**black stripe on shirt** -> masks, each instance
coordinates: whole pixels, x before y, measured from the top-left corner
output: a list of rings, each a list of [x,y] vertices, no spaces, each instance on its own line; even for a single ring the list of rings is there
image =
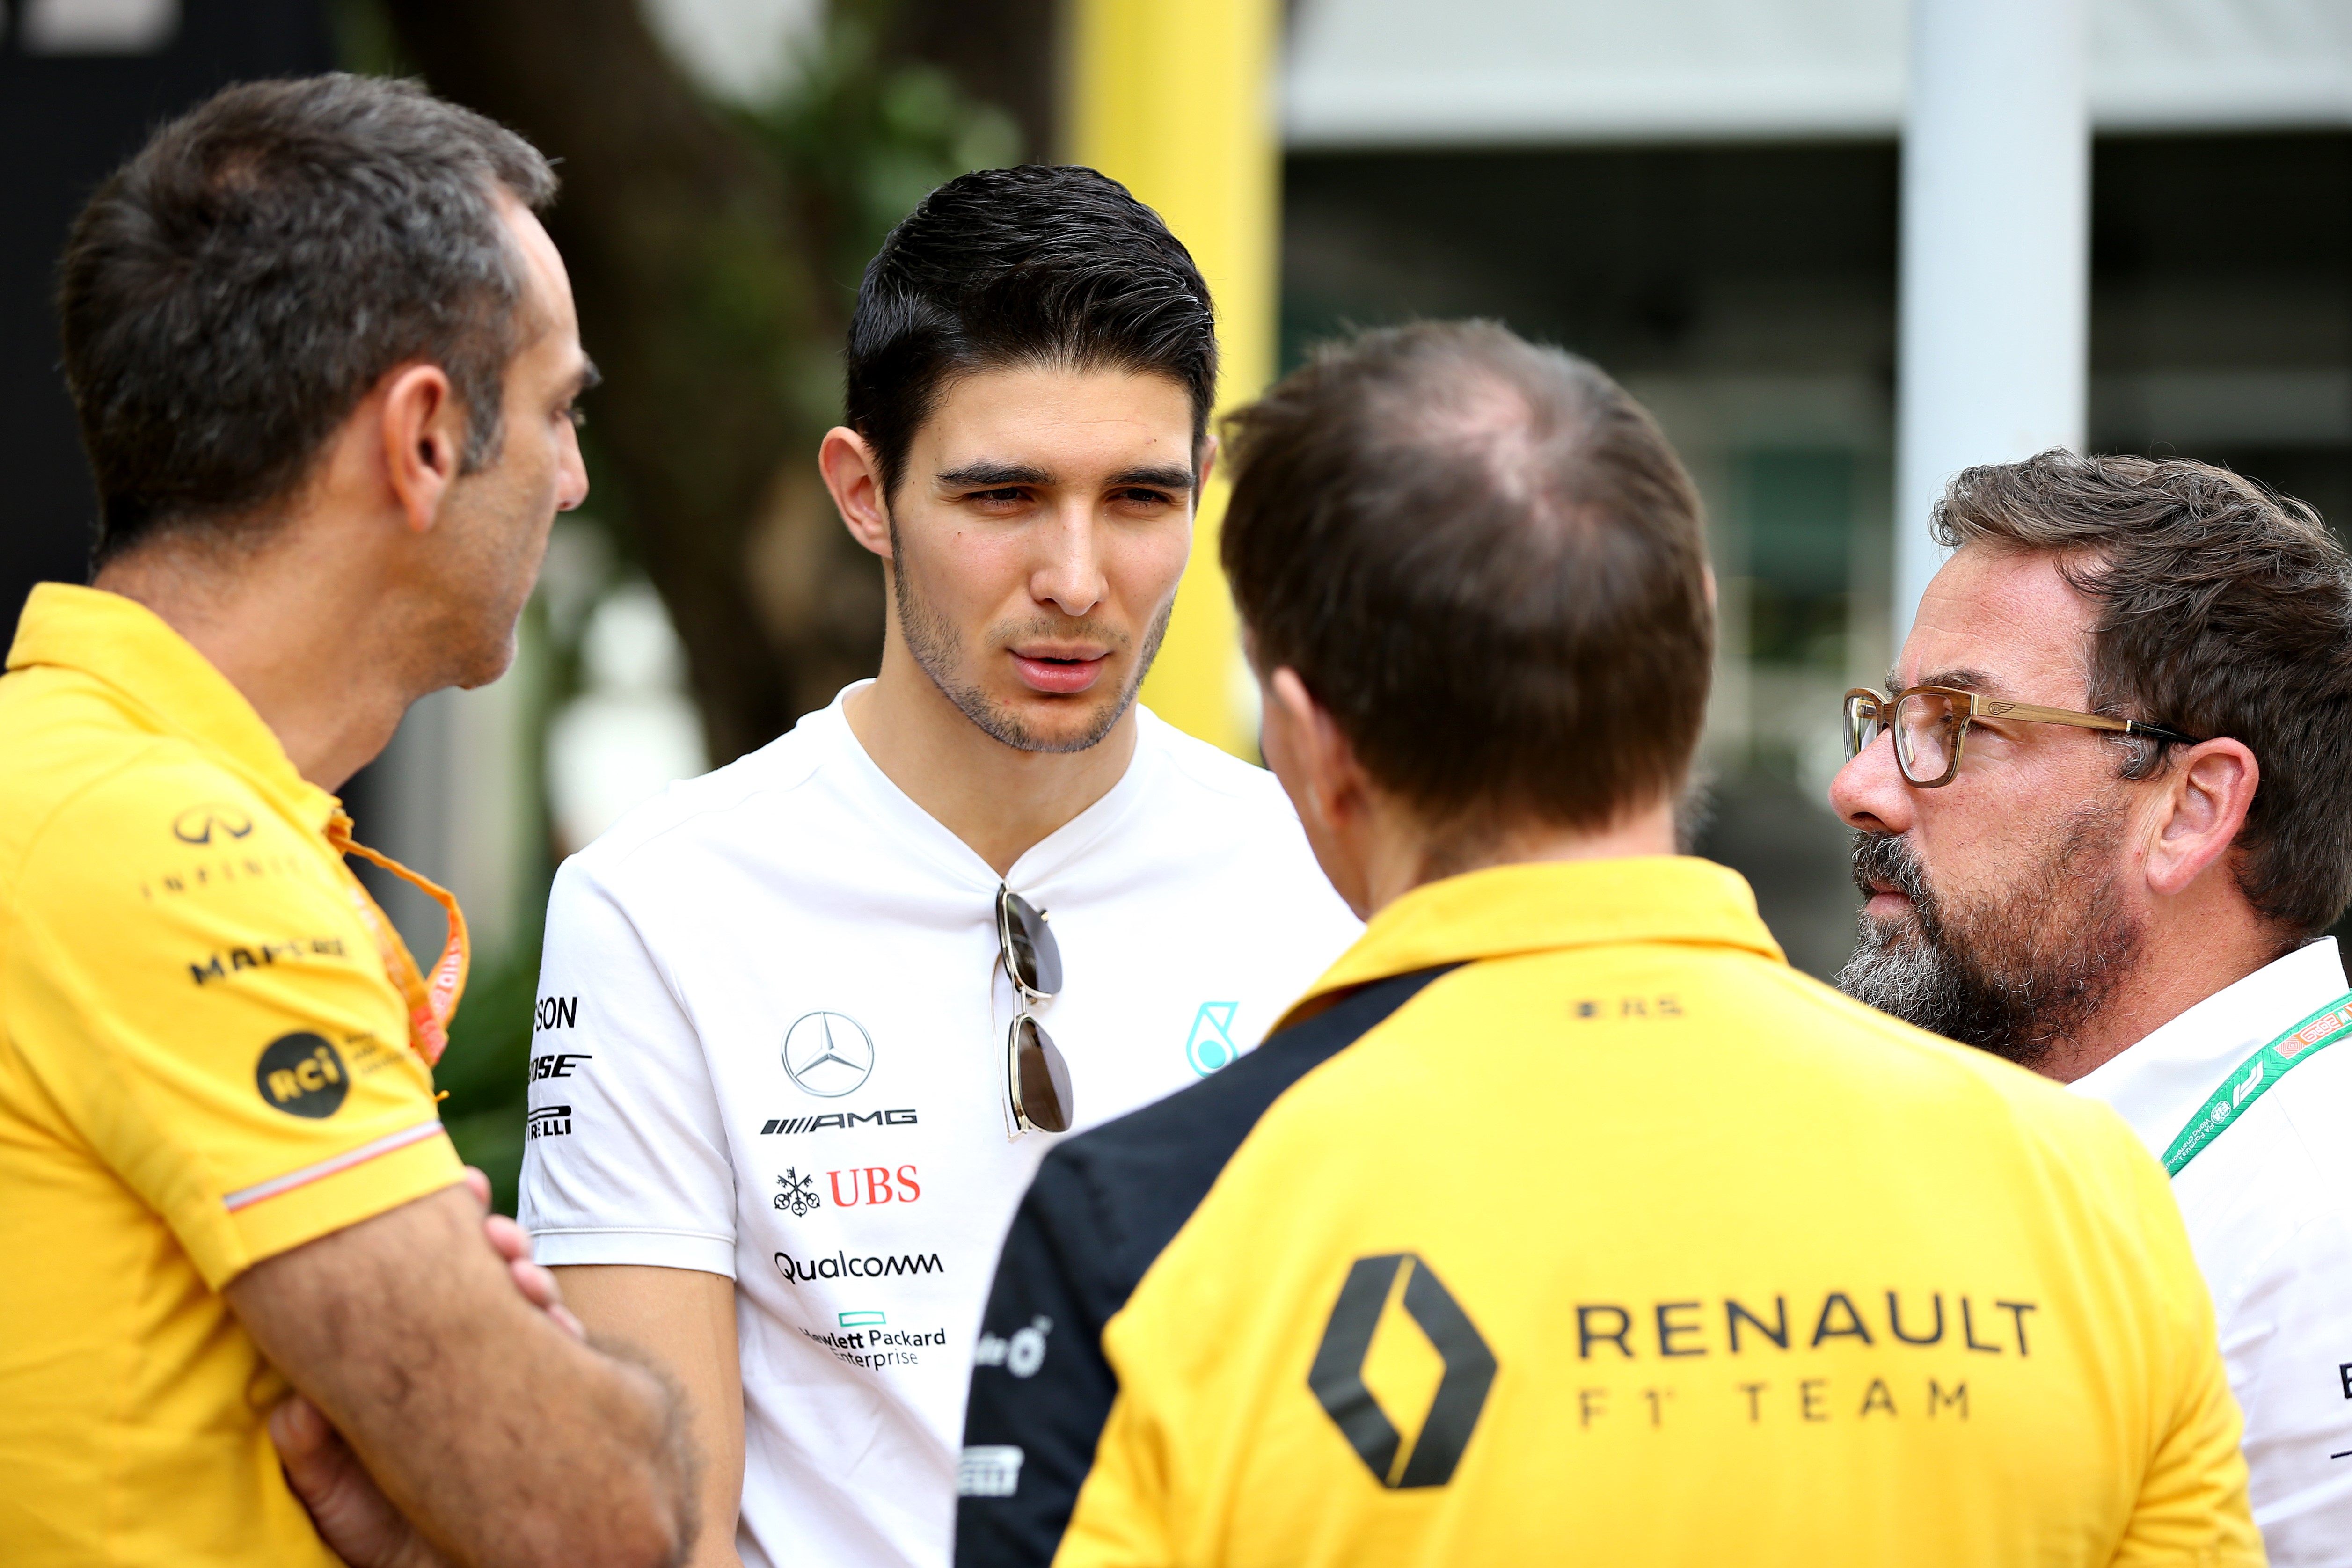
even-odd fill
[[[1377,981],[1265,1042],[1202,1082],[1061,1145],[1047,1155],[1020,1207],[999,1260],[972,1377],[960,1475],[955,1560],[960,1568],[1052,1563],[1118,1392],[1099,1336],[1155,1260],[1187,1222],[1226,1164],[1275,1101],[1300,1078],[1375,1028],[1452,965]]]

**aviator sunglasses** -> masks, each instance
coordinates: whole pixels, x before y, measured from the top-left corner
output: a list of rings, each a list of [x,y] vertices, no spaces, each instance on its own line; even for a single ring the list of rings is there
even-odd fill
[[[994,901],[1001,961],[1016,992],[1016,1012],[1006,1040],[1006,1090],[1016,1137],[1034,1129],[1060,1134],[1072,1125],[1075,1103],[1066,1061],[1029,1009],[1055,996],[1062,985],[1062,958],[1045,914],[1001,884]]]

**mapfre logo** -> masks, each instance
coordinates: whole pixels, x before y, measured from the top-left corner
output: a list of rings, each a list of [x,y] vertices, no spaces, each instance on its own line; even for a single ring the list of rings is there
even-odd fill
[[[800,1017],[786,1031],[781,1056],[785,1072],[798,1089],[822,1098],[837,1098],[853,1092],[864,1084],[874,1068],[876,1054],[872,1040],[863,1026],[845,1014],[818,1010]]]
[[[206,804],[187,809],[175,817],[172,830],[174,837],[188,844],[205,845],[244,839],[253,831],[250,815],[236,808],[220,804]]]
[[[332,1115],[345,1101],[349,1087],[349,1074],[339,1053],[326,1039],[310,1032],[293,1032],[274,1040],[261,1053],[256,1068],[256,1086],[266,1104],[289,1114],[319,1120]]]

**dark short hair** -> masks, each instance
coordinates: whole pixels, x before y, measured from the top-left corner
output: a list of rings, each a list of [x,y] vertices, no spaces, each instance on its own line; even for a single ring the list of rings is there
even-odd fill
[[[1953,480],[1933,513],[1932,530],[1945,545],[1992,544],[2053,554],[2064,579],[2098,609],[2090,645],[2089,706],[2103,715],[2146,719],[2200,738],[2234,737],[2252,750],[2260,768],[2258,789],[2236,843],[2236,883],[2260,915],[2302,936],[2326,929],[2352,900],[2352,568],[2344,547],[2309,507],[2222,468],[2186,459],[2079,455],[2055,449],[2020,463],[1968,468]],[[2167,765],[2168,745],[2117,738],[2123,778],[2150,778]]]
[[[99,190],[76,220],[61,261],[58,299],[66,373],[101,504],[96,557],[101,563],[162,528],[238,518],[288,495],[305,479],[326,440],[386,371],[413,360],[441,365],[468,413],[465,469],[490,462],[499,449],[504,367],[523,343],[524,267],[498,215],[499,190],[535,210],[551,201],[557,182],[545,159],[520,137],[410,82],[336,74],[233,86],[163,128]]]
[[[864,273],[848,333],[845,359],[845,420],[876,451],[887,494],[896,493],[912,442],[952,381],[975,371],[1022,364],[1158,373],[1181,385],[1192,403],[1196,461],[1215,395],[1218,356],[1210,292],[1184,246],[1156,214],[1114,180],[1084,166],[1031,166],[969,172],[935,189],[892,231]]]
[[[1222,555],[1259,668],[1291,667],[1347,737],[1370,776],[1431,821],[1473,832],[1527,819],[1590,829],[1678,790],[1689,769],[1709,688],[1713,635],[1700,502],[1687,474],[1648,413],[1595,365],[1556,349],[1531,345],[1496,323],[1475,321],[1377,329],[1327,348],[1227,423],[1236,478],[1223,528]]]

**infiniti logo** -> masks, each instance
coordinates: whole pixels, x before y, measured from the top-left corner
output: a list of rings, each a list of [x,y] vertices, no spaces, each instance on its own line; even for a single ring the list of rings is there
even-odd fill
[[[838,1012],[820,1011],[803,1015],[785,1033],[782,1056],[783,1068],[797,1088],[818,1097],[834,1098],[852,1093],[866,1082],[875,1062],[875,1050],[869,1035],[855,1019]]]

